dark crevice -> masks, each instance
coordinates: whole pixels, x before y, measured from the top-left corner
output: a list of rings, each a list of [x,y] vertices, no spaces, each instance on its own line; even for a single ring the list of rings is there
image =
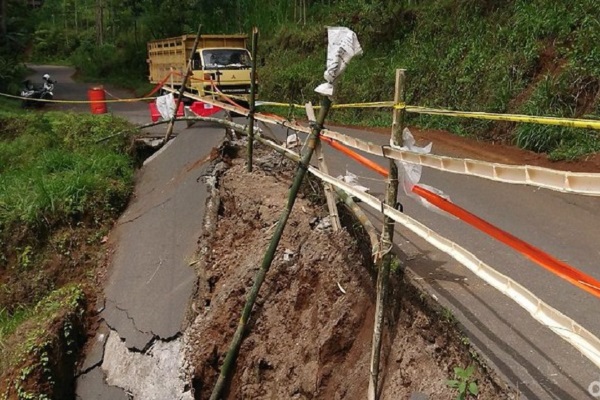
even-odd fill
[[[143,334],[152,335],[151,339],[146,343],[142,349],[134,347],[127,346],[127,349],[132,352],[140,353],[144,353],[154,344],[157,339],[160,339],[159,336],[150,331],[148,332],[141,330],[136,326],[135,321],[128,313],[128,311],[124,309],[119,307],[115,303],[115,309],[125,314],[125,315],[131,322],[134,329],[139,332]],[[106,320],[105,321],[106,324],[112,332],[114,332],[118,335],[120,339],[126,341],[127,338],[123,339],[123,338],[116,327],[112,325]],[[108,300],[114,304],[114,302],[107,298],[107,302]]]
[[[118,223],[118,226],[133,222],[145,215],[147,213],[154,209],[163,205],[171,201],[171,198],[169,198],[153,206],[146,210],[145,210],[140,214],[134,217],[124,221]]]
[[[98,367],[100,367],[104,360],[104,355],[101,360],[87,368],[83,370],[82,370],[75,375],[76,378],[80,378],[79,377],[87,374],[93,370]]]
[[[132,323],[133,326],[138,332],[146,334],[150,334],[155,335],[150,331],[151,332],[144,331],[138,328],[136,325],[134,318],[129,315],[128,310],[120,307],[113,301],[109,299],[106,300],[109,301],[113,303],[116,310],[123,312],[126,316]],[[110,327],[114,330],[117,331],[117,330]]]

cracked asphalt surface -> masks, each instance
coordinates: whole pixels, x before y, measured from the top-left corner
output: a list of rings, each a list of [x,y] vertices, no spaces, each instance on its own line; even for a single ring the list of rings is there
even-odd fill
[[[107,324],[118,332],[129,348],[142,351],[154,337],[167,340],[178,336],[188,301],[196,281],[196,273],[188,265],[194,253],[201,228],[207,192],[201,178],[206,166],[191,169],[187,167],[200,159],[205,158],[223,137],[224,129],[205,128],[184,131],[163,150],[160,155],[142,168],[138,177],[135,198],[119,221],[117,227],[111,234],[116,235],[118,242],[113,258],[113,266],[105,289],[106,307],[102,314]]]
[[[95,341],[81,369],[77,387],[77,397],[82,400],[119,399],[131,398],[130,394],[119,388],[108,385],[101,365],[107,362],[105,348],[107,339],[114,331],[130,350],[140,352],[149,349],[155,341],[170,341],[178,337],[193,289],[196,283],[196,273],[189,265],[194,255],[202,226],[207,189],[202,177],[208,165],[197,161],[205,159],[224,137],[224,129],[198,123],[188,129],[186,123],[178,123],[175,128],[176,138],[170,141],[141,168],[137,175],[135,192],[132,200],[110,235],[114,251],[105,290],[105,301],[100,316],[106,325],[98,330]],[[52,66],[31,66],[36,72],[34,79],[47,72],[56,80],[55,98],[63,100],[87,100],[87,89],[96,85],[75,83],[71,78],[74,72],[71,68]],[[109,112],[123,117],[136,124],[151,122],[147,103],[108,103]],[[80,112],[90,112],[87,104],[53,105],[47,107]],[[121,90],[106,88],[113,97],[129,98],[134,96]],[[149,130],[164,135],[166,124]]]
[[[140,172],[135,200],[121,219],[117,229],[119,237],[103,315],[109,325],[116,328],[128,347],[135,349],[147,348],[155,337],[166,339],[176,337],[193,282],[193,271],[186,267],[200,229],[205,195],[204,185],[195,181],[203,172],[203,166],[188,171],[187,166],[202,158],[223,137],[223,130],[207,126],[190,129],[177,125],[178,138]],[[592,399],[587,387],[600,377],[600,371],[574,348],[532,319],[530,315],[500,293],[489,287],[454,260],[397,226],[395,243],[404,254],[406,264],[423,282],[432,295],[452,311],[472,342],[481,352],[483,356],[519,393],[519,399]],[[458,204],[519,237],[598,278],[599,274],[597,266],[600,216],[597,198],[564,194],[526,186],[514,186],[425,169],[422,181],[443,190]],[[425,210],[409,199],[402,199],[407,213],[460,244],[500,271],[516,279],[545,301],[574,319],[595,334],[600,333],[596,299],[541,269],[514,252],[462,223]],[[333,176],[351,170],[376,195],[383,197],[384,186],[380,177],[325,148],[330,170]],[[77,392],[82,400],[127,398],[128,394],[109,386],[100,394],[88,390],[90,381],[103,381],[98,368],[94,368],[81,377]],[[58,75],[71,73],[61,67],[50,67],[59,81],[56,90],[57,98],[85,99],[88,85],[70,83]],[[109,110],[140,124],[150,121],[146,105],[134,104],[109,105]],[[360,131],[340,129],[360,138],[385,144],[389,138]],[[376,226],[382,226],[379,216],[367,209]],[[278,137],[285,138],[285,130],[272,129]],[[73,109],[86,111],[87,106],[77,105]]]

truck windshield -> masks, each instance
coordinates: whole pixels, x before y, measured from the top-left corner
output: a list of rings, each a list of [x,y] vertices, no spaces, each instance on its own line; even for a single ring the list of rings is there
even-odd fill
[[[218,68],[223,69],[234,69],[251,68],[251,61],[249,52],[244,49],[208,49],[202,51],[202,55],[204,67],[208,69],[214,69]]]

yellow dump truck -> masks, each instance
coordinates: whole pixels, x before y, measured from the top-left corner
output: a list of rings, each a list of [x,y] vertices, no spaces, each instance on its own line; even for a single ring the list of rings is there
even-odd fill
[[[201,96],[216,95],[212,85],[215,85],[223,94],[238,96],[249,99],[251,80],[251,56],[247,48],[247,35],[201,35],[196,51],[192,59],[192,74],[187,85],[188,90]],[[177,37],[150,41],[147,46],[148,50],[149,78],[151,83],[157,84],[163,81],[169,74],[174,73],[164,82],[167,84],[172,83],[177,87],[181,86],[189,58],[196,36],[191,34]]]

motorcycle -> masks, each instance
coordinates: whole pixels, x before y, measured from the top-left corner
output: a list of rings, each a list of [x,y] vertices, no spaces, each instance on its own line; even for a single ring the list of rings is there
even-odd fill
[[[49,74],[44,74],[43,78],[44,82],[41,87],[36,87],[31,83],[29,79],[23,82],[23,87],[19,95],[23,98],[21,105],[24,108],[31,107],[35,107],[39,108],[45,105],[45,100],[53,100],[53,94],[55,81],[51,79]]]

